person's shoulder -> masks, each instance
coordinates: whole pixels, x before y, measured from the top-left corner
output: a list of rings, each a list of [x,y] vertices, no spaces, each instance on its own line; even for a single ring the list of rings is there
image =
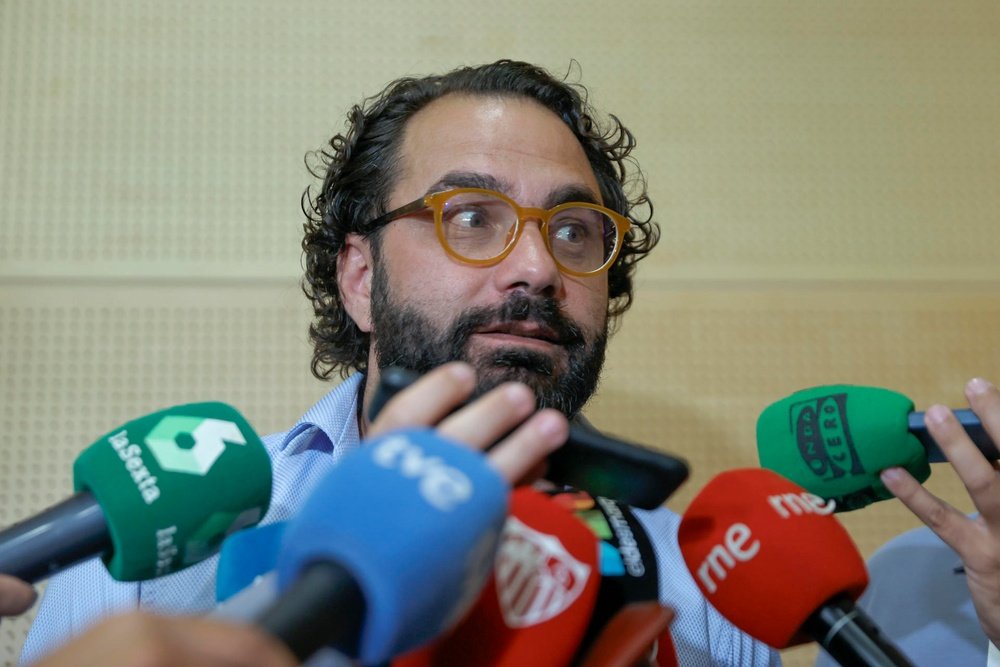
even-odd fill
[[[953,567],[960,564],[959,558],[956,552],[939,538],[935,533],[924,525],[893,537],[876,550],[868,560],[867,565],[870,573],[893,579],[907,579],[913,576],[916,570],[927,570],[936,574],[936,578],[940,577],[951,579],[953,574]]]

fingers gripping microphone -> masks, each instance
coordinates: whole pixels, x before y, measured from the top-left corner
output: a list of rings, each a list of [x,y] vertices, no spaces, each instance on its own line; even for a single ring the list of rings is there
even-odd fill
[[[688,478],[688,468],[686,462],[674,456],[602,434],[591,427],[571,422],[567,442],[548,456],[546,477],[555,484],[584,489],[596,495],[611,497],[627,504],[646,509],[656,509]],[[369,408],[369,419],[373,421],[387,401],[419,378],[419,373],[400,367],[388,367],[381,372],[377,389]]]
[[[878,472],[892,466],[904,467],[921,483],[930,476],[929,462],[944,462],[945,457],[928,432],[921,412],[913,412],[914,403],[902,394],[882,388],[845,385],[830,385],[799,391],[767,407],[757,421],[757,444],[761,466],[775,471],[821,497],[835,500],[838,512],[858,509],[871,503],[893,497],[881,482]],[[971,410],[955,410],[956,417],[985,456],[991,460],[1000,460],[1000,454]]]
[[[863,559],[845,530],[832,514],[833,504],[807,492],[773,472],[759,469],[741,469],[721,473],[712,479],[691,502],[681,521],[678,537],[683,558],[697,584],[712,605],[737,627],[775,648],[785,648],[814,638],[842,665],[910,665],[907,659],[853,603],[869,582]]]
[[[327,644],[364,663],[378,663],[423,644],[451,627],[477,598],[490,571],[500,531],[507,510],[508,486],[482,454],[446,441],[430,430],[409,430],[385,435],[345,458],[313,491],[299,515],[288,523],[278,556],[280,599],[259,618],[260,624],[281,640],[302,660]]]
[[[233,407],[220,403],[197,403],[174,407],[133,420],[101,437],[79,455],[73,466],[75,496],[0,533],[0,572],[35,582],[94,555],[101,555],[112,577],[124,581],[144,580],[169,574],[213,555],[226,535],[260,520],[268,509],[271,490],[271,466],[265,447],[244,418]]]

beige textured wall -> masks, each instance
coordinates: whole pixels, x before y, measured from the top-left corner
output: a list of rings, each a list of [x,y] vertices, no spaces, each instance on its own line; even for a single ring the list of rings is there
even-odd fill
[[[308,375],[307,310],[298,290],[299,194],[309,182],[300,158],[338,129],[347,106],[396,77],[507,57],[532,60],[561,73],[576,58],[597,106],[620,115],[636,134],[664,235],[661,245],[641,269],[636,304],[613,343],[602,391],[588,411],[595,422],[613,432],[685,455],[694,477],[669,504],[679,511],[705,481],[721,469],[754,464],[753,420],[765,405],[803,386],[839,381],[886,386],[908,393],[920,408],[938,400],[960,407],[963,382],[977,373],[1000,381],[1000,276],[997,213],[1000,208],[1000,5],[993,0],[732,2],[693,0],[469,3],[450,0],[364,3],[223,1],[210,3],[130,1],[0,0],[0,429],[5,439],[0,465],[0,525],[8,524],[67,495],[71,462],[95,437],[133,416],[175,403],[214,398],[237,405],[262,432],[284,428],[327,389]],[[893,500],[843,518],[865,553],[916,522]],[[14,662],[28,618],[0,623],[0,662]],[[949,470],[938,469],[931,487],[969,510]],[[787,653],[788,664],[809,664],[813,648]]]

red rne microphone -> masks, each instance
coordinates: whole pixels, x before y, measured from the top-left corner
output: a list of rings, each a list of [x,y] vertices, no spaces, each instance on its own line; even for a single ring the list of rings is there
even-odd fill
[[[874,622],[854,602],[869,582],[862,556],[839,521],[833,515],[835,504],[808,492],[778,474],[765,469],[738,469],[717,474],[695,497],[682,517],[678,538],[684,561],[707,600],[735,626],[778,650],[814,639],[842,665],[911,665],[903,653],[883,635]]]
[[[511,494],[510,515],[502,531],[493,575],[472,610],[449,634],[427,647],[394,660],[393,667],[441,667],[459,665],[475,665],[483,667],[563,667],[571,663],[587,630],[595,605],[601,577],[598,565],[598,542],[592,531],[579,519],[548,496],[529,487],[520,487]]]

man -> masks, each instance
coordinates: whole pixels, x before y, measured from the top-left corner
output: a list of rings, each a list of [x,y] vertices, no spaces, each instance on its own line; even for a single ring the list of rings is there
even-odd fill
[[[579,90],[526,63],[502,61],[437,77],[400,80],[349,114],[349,127],[321,153],[323,185],[317,196],[306,198],[305,289],[315,308],[313,372],[320,377],[357,371],[310,410],[290,432],[265,439],[273,460],[275,490],[266,523],[291,517],[317,479],[373,430],[364,416],[382,369],[395,364],[423,372],[457,359],[434,374],[434,388],[408,394],[379,425],[435,424],[482,448],[521,422],[507,455],[529,464],[566,439],[566,418],[576,416],[597,385],[609,328],[631,303],[634,265],[657,243],[658,227],[637,214],[648,204],[640,173],[631,174],[633,137],[616,119],[611,130],[603,133]],[[113,583],[93,561],[51,582],[22,657],[34,659],[108,612],[138,607],[173,612],[203,612],[213,604],[214,559],[162,579],[136,584]],[[688,574],[677,547],[678,516],[664,509],[636,514],[656,545],[661,601],[678,612],[671,630],[681,664],[775,665],[777,654],[736,630],[706,603]],[[447,416],[470,393],[483,398],[459,413]],[[630,200],[625,188],[629,182],[641,187]],[[521,469],[508,475],[515,482],[528,471]]]

